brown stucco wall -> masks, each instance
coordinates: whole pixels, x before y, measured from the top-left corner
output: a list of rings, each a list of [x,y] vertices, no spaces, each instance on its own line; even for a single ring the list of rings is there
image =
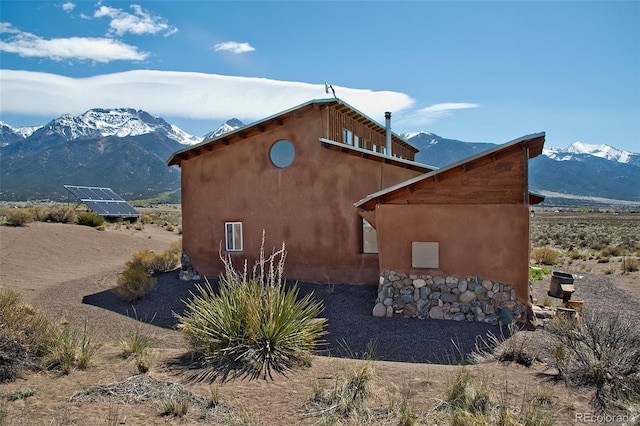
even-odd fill
[[[352,204],[369,194],[417,175],[415,171],[354,156],[322,147],[318,139],[322,134],[321,110],[305,111],[304,116],[287,118],[282,125],[228,146],[182,161],[183,246],[197,270],[209,277],[217,277],[221,271],[219,249],[221,244],[224,253],[224,223],[228,221],[243,221],[244,251],[231,255],[239,262],[248,257],[250,267],[258,253],[263,228],[266,232],[266,247],[269,252],[284,241],[287,245],[286,278],[325,283],[377,283],[378,269],[378,255],[361,254],[361,218]],[[284,169],[276,168],[269,160],[269,148],[279,139],[288,139],[295,145],[296,155],[292,165]]]
[[[513,285],[518,299],[525,303],[529,301],[528,271],[529,257],[529,207],[525,204],[447,205],[397,205],[388,204],[376,206],[376,220],[381,273],[386,269],[402,272],[445,276],[449,275],[481,277],[506,284]],[[411,241],[439,242],[439,269],[414,269],[411,265]]]

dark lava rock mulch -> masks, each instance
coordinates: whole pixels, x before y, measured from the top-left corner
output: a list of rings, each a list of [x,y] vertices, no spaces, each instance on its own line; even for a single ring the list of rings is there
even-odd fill
[[[331,285],[308,283],[298,283],[300,297],[312,292],[315,298],[323,301],[324,309],[322,316],[328,318],[326,341],[321,354],[338,357],[361,358],[369,357],[376,360],[418,363],[433,363],[448,364],[459,363],[473,350],[479,338],[486,339],[487,333],[500,334],[500,327],[477,322],[439,320],[397,317],[391,318],[378,318],[371,316],[377,295],[377,286],[340,284]],[[125,303],[109,290],[85,296],[82,302],[106,309],[166,328],[175,328],[177,321],[173,313],[183,314],[185,302],[191,299],[191,292],[197,293],[194,282],[179,281],[178,271],[158,275],[155,288],[134,305]],[[216,289],[216,281],[211,284]]]

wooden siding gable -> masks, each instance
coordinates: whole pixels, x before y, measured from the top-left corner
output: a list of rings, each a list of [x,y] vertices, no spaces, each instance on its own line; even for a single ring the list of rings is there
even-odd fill
[[[377,204],[505,204],[529,202],[528,181],[528,159],[541,154],[545,138],[544,132],[526,136],[484,152],[465,160],[409,180],[371,195],[355,204],[359,210],[373,210]]]
[[[167,161],[168,166],[176,165],[180,166],[182,161],[240,142],[250,137],[274,128],[286,125],[290,119],[305,119],[305,113],[311,110],[321,111],[323,124],[323,134],[315,136],[341,142],[343,129],[349,130],[361,138],[361,144],[367,142],[371,145],[368,149],[372,151],[375,144],[378,153],[385,145],[385,127],[339,99],[321,99],[310,101],[230,132],[192,146],[186,147],[172,154]],[[392,132],[392,144],[394,152],[402,158],[412,161],[419,149],[414,146],[396,134]]]

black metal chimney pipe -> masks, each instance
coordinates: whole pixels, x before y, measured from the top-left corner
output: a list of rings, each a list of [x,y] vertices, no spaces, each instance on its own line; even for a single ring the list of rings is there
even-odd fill
[[[392,147],[391,126],[391,112],[385,112],[386,135],[386,153],[390,158],[392,155]]]

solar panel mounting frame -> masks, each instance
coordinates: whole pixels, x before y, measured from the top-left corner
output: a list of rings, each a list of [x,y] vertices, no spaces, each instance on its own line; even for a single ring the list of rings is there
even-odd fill
[[[106,187],[96,187],[72,185],[64,185],[65,189],[75,196],[91,210],[102,217],[109,218],[117,218],[126,219],[138,218],[142,215],[130,205],[121,197],[110,188]]]

